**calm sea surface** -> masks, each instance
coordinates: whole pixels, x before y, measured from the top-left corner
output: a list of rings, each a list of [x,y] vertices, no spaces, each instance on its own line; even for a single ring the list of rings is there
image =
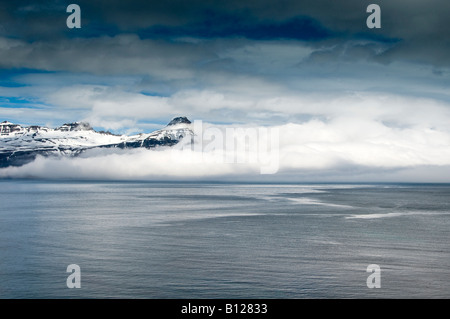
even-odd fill
[[[398,298],[450,298],[450,185],[394,184],[359,185],[323,184],[300,185],[288,184],[246,184],[194,183],[20,181],[0,180],[0,298]],[[70,264],[78,264],[81,270],[81,289],[67,289],[66,280],[70,273],[65,271]],[[381,267],[381,288],[368,289],[366,281],[369,274],[366,270],[371,263]]]

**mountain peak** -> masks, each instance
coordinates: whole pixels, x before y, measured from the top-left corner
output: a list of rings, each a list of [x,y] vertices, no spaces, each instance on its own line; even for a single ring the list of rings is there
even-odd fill
[[[6,121],[4,121],[0,123],[0,132],[2,135],[11,133],[21,131],[22,127],[20,125],[11,123],[12,122]]]
[[[6,120],[2,122],[1,121],[0,125],[17,125],[19,124],[15,124],[10,122]]]
[[[61,126],[62,127],[57,128],[57,130],[62,131],[84,131],[93,130],[89,123],[83,122],[75,122],[73,123],[66,123]]]
[[[191,124],[191,120],[190,122],[187,117],[176,117],[172,119],[167,126],[169,126],[183,123],[186,124]]]

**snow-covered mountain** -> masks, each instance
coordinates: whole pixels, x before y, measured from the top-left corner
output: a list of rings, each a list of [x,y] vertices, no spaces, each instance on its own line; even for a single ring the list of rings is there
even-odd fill
[[[25,127],[5,121],[0,123],[0,167],[15,166],[19,166],[34,160],[37,155],[48,156],[76,156],[86,150],[96,148],[153,148],[159,146],[173,146],[186,136],[193,136],[192,123],[185,117],[175,117],[168,125],[161,129],[151,133],[141,134],[131,136],[121,135],[115,135],[108,132],[96,131],[87,123],[82,122],[68,123],[54,129],[40,126],[29,126]]]

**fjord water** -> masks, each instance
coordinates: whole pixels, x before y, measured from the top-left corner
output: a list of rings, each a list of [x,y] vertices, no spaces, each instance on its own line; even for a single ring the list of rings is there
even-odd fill
[[[201,183],[111,182],[81,182],[18,180],[1,180],[0,188],[0,298],[450,298],[450,185],[410,184],[343,185],[337,184],[247,184]],[[75,263],[81,268],[81,289],[68,289],[66,267]],[[381,267],[381,288],[368,289],[366,267],[375,263]]]

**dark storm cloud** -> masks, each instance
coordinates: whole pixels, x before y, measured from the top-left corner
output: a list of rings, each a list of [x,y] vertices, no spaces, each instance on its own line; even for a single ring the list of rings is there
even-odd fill
[[[446,0],[414,1],[406,0],[390,1],[384,0],[308,1],[304,0],[286,1],[261,0],[255,1],[207,1],[201,0],[183,1],[179,0],[163,1],[113,0],[103,1],[63,1],[59,0],[47,1],[6,1],[0,4],[0,35],[25,39],[30,41],[55,38],[63,36],[76,36],[89,37],[106,35],[113,36],[123,32],[134,33],[146,38],[199,37],[206,38],[229,37],[243,37],[251,39],[292,39],[308,41],[325,40],[345,41],[357,38],[378,41],[397,41],[398,43],[380,57],[379,61],[386,62],[404,59],[413,61],[430,63],[439,66],[450,66],[450,42],[447,35],[449,28],[450,2]],[[82,9],[83,29],[69,31],[65,26],[66,13],[65,8],[72,2],[79,4]],[[366,28],[365,21],[368,15],[366,8],[369,3],[378,3],[382,11],[382,28],[377,30]]]
[[[216,83],[237,82],[239,76],[252,77],[258,81],[263,78],[268,83],[287,83],[287,76],[292,76],[296,82],[301,77],[337,78],[375,80],[388,75],[390,80],[377,83],[373,87],[388,86],[402,75],[402,69],[378,69],[370,63],[378,62],[386,66],[393,62],[418,62],[432,65],[433,76],[442,78],[448,84],[448,72],[446,67],[450,66],[450,42],[445,31],[450,7],[446,1],[372,1],[351,0],[343,1],[270,1],[266,0],[250,1],[180,1],[124,1],[114,0],[102,1],[70,0],[34,1],[32,0],[0,2],[0,68],[28,69],[114,76],[141,75],[142,90],[161,91],[161,87],[154,89],[157,83],[165,85],[164,94],[171,94],[179,88],[202,89],[211,85],[213,75]],[[366,28],[367,4],[377,2],[382,10],[382,28],[377,30]],[[72,2],[79,4],[82,12],[82,29],[68,29],[65,24],[68,14],[65,9]],[[424,75],[422,83],[429,81],[430,77]]]
[[[82,9],[82,15],[83,27],[75,32],[67,32],[65,25],[65,20],[68,15],[65,10],[68,2],[56,0],[38,3],[31,1],[20,1],[1,5],[2,13],[2,27],[0,31],[3,35],[24,38],[31,40],[47,39],[64,35],[85,37],[106,35],[113,36],[121,32],[136,33],[145,38],[165,38],[189,36],[206,38],[223,37],[244,37],[252,39],[275,39],[280,38],[309,40],[322,39],[331,35],[331,31],[326,29],[316,20],[308,16],[296,15],[280,20],[274,20],[269,17],[261,19],[253,14],[252,10],[235,8],[233,4],[229,7],[212,3],[193,1],[93,1],[76,1]]]
[[[283,39],[289,39],[313,41],[325,39],[332,36],[332,32],[324,28],[318,21],[306,16],[297,16],[284,21],[278,21],[268,20],[260,21],[254,17],[248,14],[225,14],[221,12],[210,11],[205,13],[202,19],[193,23],[181,26],[171,26],[159,25],[144,29],[137,33],[143,38],[180,37],[214,38],[243,37],[258,40]]]

